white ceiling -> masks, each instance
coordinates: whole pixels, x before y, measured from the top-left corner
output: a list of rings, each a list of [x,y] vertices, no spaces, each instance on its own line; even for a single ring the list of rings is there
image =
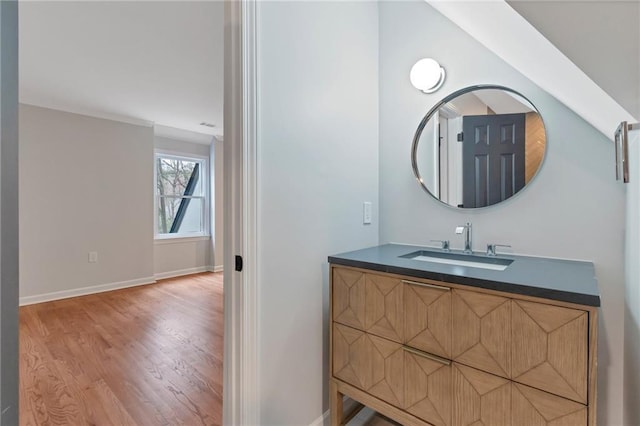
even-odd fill
[[[82,1],[67,2],[49,1],[28,2],[20,1],[20,102],[78,113],[135,122],[151,122],[166,127],[213,135],[222,135],[223,117],[223,3],[214,1],[200,2],[173,1],[169,2],[116,2]],[[200,126],[201,121],[216,124],[214,128]]]
[[[181,129],[207,135],[222,135],[223,109],[223,3],[219,1],[69,1],[20,1],[20,102],[78,113],[142,123],[156,123],[166,136],[178,137],[182,133],[186,139],[190,133],[170,129]],[[576,2],[515,2],[508,2],[540,29],[604,89],[632,113],[640,114],[640,76],[636,62],[639,55],[638,26],[625,25],[608,15],[615,14],[635,21],[635,14],[619,8],[638,9],[638,2]],[[598,25],[570,26],[569,34],[559,31],[567,26],[565,17],[575,15],[576,10],[598,21]],[[605,10],[608,14],[607,41],[599,44],[594,42],[602,38],[601,18]],[[214,123],[216,128],[201,126],[201,122]],[[558,12],[551,7],[573,8]],[[610,55],[604,61],[600,60],[604,52]],[[611,66],[621,61],[626,61],[624,66]],[[590,43],[574,43],[586,40]],[[586,47],[580,51],[576,46]]]

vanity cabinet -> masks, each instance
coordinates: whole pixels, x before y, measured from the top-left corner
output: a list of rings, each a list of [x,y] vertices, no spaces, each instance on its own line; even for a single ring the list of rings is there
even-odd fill
[[[595,372],[597,308],[426,279],[336,265],[331,266],[331,381],[332,425],[343,424],[342,396],[346,395],[405,425],[464,426],[595,425]]]

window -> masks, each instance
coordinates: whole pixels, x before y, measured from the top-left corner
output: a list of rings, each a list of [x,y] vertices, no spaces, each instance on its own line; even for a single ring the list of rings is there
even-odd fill
[[[204,236],[208,234],[208,187],[207,160],[203,158],[197,158],[161,153],[156,153],[155,160],[156,190],[155,202],[156,219],[156,238],[168,238]]]

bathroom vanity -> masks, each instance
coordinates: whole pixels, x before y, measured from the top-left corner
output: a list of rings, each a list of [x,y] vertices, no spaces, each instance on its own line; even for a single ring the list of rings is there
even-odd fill
[[[389,244],[328,257],[331,265],[330,350],[330,383],[331,425],[342,425],[350,415],[342,412],[344,395],[404,425],[468,426],[596,425],[596,369],[598,310],[600,302],[593,264],[586,262],[519,256],[497,256],[473,255],[399,244]]]

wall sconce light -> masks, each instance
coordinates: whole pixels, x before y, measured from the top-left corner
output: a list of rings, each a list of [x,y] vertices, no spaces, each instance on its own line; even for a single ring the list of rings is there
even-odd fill
[[[432,93],[439,89],[443,85],[445,78],[445,71],[438,62],[430,58],[424,58],[415,63],[411,69],[410,74],[410,80],[413,86],[425,93]]]

